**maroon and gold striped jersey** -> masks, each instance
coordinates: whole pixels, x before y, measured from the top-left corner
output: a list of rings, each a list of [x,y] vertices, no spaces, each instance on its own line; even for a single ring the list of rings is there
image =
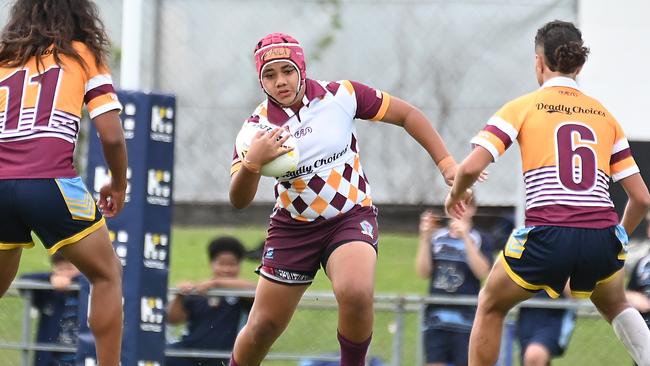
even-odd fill
[[[122,109],[115,94],[109,69],[105,66],[97,67],[94,56],[83,43],[74,42],[73,46],[84,61],[85,66],[65,55],[61,55],[61,65],[56,65],[51,47],[43,54],[42,63],[37,66],[34,56],[23,66],[11,68],[0,68],[0,179],[73,177],[77,175],[72,165],[73,155],[80,126],[82,107],[85,103],[91,119],[110,110]]]
[[[495,161],[516,139],[520,146],[526,192],[526,225],[547,225],[592,228],[601,228],[617,225],[619,221],[609,194],[609,180],[617,181],[640,171],[631,154],[628,142],[619,123],[598,101],[582,93],[573,78],[557,77],[547,81],[540,89],[509,102],[490,118],[485,128],[472,140],[473,144],[482,146],[491,153]]]

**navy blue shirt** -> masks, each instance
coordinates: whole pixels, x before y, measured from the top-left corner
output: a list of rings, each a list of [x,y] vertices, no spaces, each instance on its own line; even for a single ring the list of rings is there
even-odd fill
[[[252,303],[252,299],[226,296],[227,297],[208,297],[196,295],[188,295],[183,298],[183,305],[188,316],[186,325],[187,330],[178,343],[174,344],[174,348],[184,348],[218,350],[232,350],[238,331],[245,322]]]
[[[473,273],[468,264],[465,249],[465,244],[461,238],[451,238],[448,228],[443,228],[435,231],[430,240],[433,265],[433,269],[428,292],[433,295],[478,295],[481,285],[480,281]],[[474,306],[444,306],[428,305],[426,315],[425,327],[429,329],[440,329],[470,331],[476,310]],[[492,261],[492,248],[477,230],[472,229],[469,234],[474,243],[488,260]]]
[[[55,343],[68,346],[76,346],[78,337],[78,291],[32,290],[32,306],[39,310],[39,319],[36,338],[36,343]],[[34,366],[74,366],[75,353],[69,353],[37,351],[34,360]],[[39,281],[50,283],[51,272],[26,274],[20,277],[21,279]]]
[[[628,289],[634,291],[643,293],[646,297],[650,297],[650,253],[640,259],[635,266],[631,274],[630,279],[628,283]],[[642,313],[642,315],[647,323],[650,327],[650,312]]]

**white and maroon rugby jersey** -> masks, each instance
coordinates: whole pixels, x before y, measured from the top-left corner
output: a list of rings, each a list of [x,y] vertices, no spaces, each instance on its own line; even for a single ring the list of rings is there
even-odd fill
[[[298,221],[311,221],[321,218],[330,218],[346,212],[356,206],[372,206],[370,185],[359,160],[359,150],[354,122],[355,118],[374,120],[382,119],[390,102],[390,95],[356,82],[345,80],[330,82],[307,79],[303,107],[295,114],[291,108],[284,108],[267,99],[258,106],[252,116],[245,122],[264,123],[286,128],[296,138],[300,159],[297,170],[277,179],[275,186],[276,209]],[[232,160],[231,175],[241,169],[241,162],[235,153]]]

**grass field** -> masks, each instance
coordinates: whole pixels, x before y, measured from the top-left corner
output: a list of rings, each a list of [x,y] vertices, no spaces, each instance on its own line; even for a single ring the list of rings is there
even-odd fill
[[[240,238],[249,248],[253,248],[263,239],[265,232],[262,227],[242,228],[175,228],[172,234],[170,280],[171,287],[183,280],[199,280],[210,276],[205,245],[214,236],[228,234]],[[413,266],[417,240],[415,235],[383,234],[380,240],[380,253],[377,271],[376,293],[425,294],[427,282],[416,277]],[[565,357],[554,361],[553,365],[631,365],[631,361],[606,322],[600,319],[580,318]],[[331,310],[303,310],[297,312],[289,328],[277,342],[271,352],[312,353],[335,353],[339,347],[335,336],[336,322],[336,312]],[[21,300],[9,297],[0,301],[0,340],[18,341],[20,337]],[[391,360],[392,330],[394,319],[393,313],[377,312],[376,322],[371,353],[387,361]],[[416,314],[408,314],[406,318],[406,326],[403,355],[401,365],[406,366],[414,365],[418,332]],[[46,252],[40,246],[24,252],[20,272],[41,271],[49,268]],[[0,366],[19,365],[20,352],[0,350]],[[325,291],[330,289],[329,281],[320,271],[310,290]],[[254,280],[256,262],[245,261],[242,276]],[[296,365],[294,363],[276,361],[265,363],[271,365]]]

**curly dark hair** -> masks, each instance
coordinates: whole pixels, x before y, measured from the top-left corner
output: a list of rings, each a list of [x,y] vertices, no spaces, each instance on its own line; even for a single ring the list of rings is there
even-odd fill
[[[547,65],[551,71],[558,71],[565,74],[569,74],[574,72],[585,63],[589,52],[589,48],[585,47],[582,39],[582,35],[580,31],[573,23],[557,20],[546,24],[538,30],[535,39],[535,46],[542,48]]]
[[[16,0],[11,10],[8,22],[0,37],[0,67],[15,67],[25,65],[31,57],[36,56],[38,65],[43,65],[42,59],[50,46],[54,46],[52,52],[56,64],[61,65],[61,55],[66,55],[77,61],[85,68],[86,65],[79,53],[73,48],[72,41],[83,42],[94,56],[98,67],[106,62],[110,47],[110,43],[96,5],[91,0]]]
[[[210,261],[212,261],[220,254],[225,252],[227,253],[231,253],[237,258],[238,262],[244,258],[246,251],[241,241],[234,237],[228,236],[223,236],[213,239],[209,244],[207,250]]]

